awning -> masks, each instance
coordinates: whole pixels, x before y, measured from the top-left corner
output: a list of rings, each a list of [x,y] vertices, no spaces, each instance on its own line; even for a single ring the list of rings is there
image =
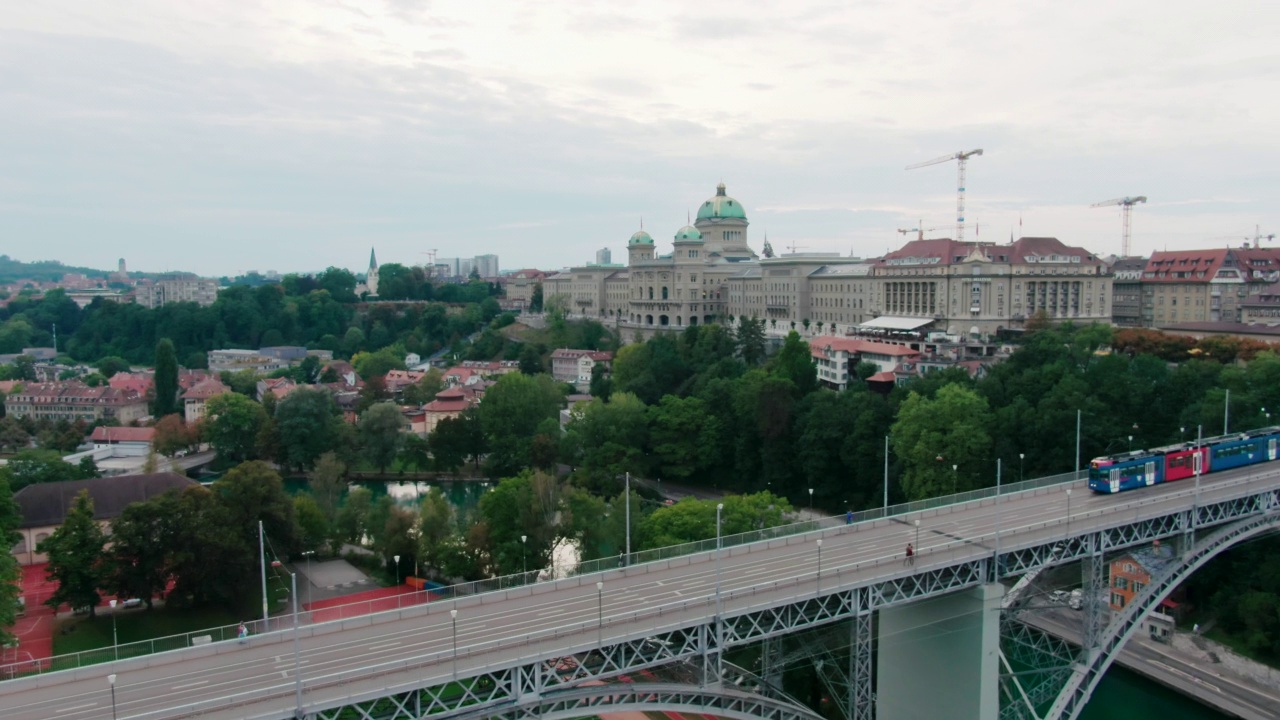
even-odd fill
[[[908,331],[917,329],[933,322],[933,319],[928,319],[904,317],[883,316],[859,325],[859,329],[875,329]]]

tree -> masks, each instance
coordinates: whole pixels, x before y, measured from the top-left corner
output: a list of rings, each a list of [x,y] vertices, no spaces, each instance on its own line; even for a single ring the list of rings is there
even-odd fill
[[[541,355],[536,346],[530,343],[524,343],[521,348],[519,358],[519,370],[522,374],[530,376],[536,375],[545,371]]]
[[[359,400],[357,404],[357,411],[362,413],[376,404],[389,400],[391,396],[386,387],[384,376],[372,376],[367,378],[364,385],[359,392]]]
[[[542,312],[543,308],[544,290],[541,282],[535,284],[531,297],[529,308],[531,312],[538,313]]]
[[[792,331],[786,337],[782,347],[770,362],[773,373],[794,383],[799,396],[807,395],[815,389],[817,374],[809,346],[796,331]]]
[[[14,452],[26,448],[30,442],[30,436],[17,420],[11,417],[2,417],[0,421],[0,450],[7,448]]]
[[[766,352],[766,342],[764,321],[752,318],[748,319],[744,317],[740,321],[736,330],[736,339],[740,356],[749,367],[757,366],[764,359]]]
[[[24,449],[0,468],[0,479],[7,481],[12,491],[16,492],[31,484],[83,479],[90,476],[84,475],[82,467],[65,462],[59,452],[43,449]]]
[[[104,588],[121,597],[134,597],[143,599],[149,609],[153,608],[154,597],[165,592],[169,576],[168,557],[173,548],[176,530],[173,526],[177,496],[176,490],[165,495],[146,501],[131,503],[111,523],[111,547],[108,553],[107,572]]]
[[[318,459],[314,467],[307,475],[311,493],[320,509],[331,523],[336,520],[340,500],[348,484],[346,476],[347,468],[331,450],[322,454]]]
[[[662,477],[677,479],[687,479],[714,464],[722,430],[718,417],[709,411],[704,401],[699,398],[684,398],[668,395],[659,404],[648,409],[649,429],[654,453],[659,457],[661,464],[659,472]]]
[[[305,493],[293,497],[295,515],[300,533],[299,541],[302,550],[313,551],[320,550],[329,542],[332,530],[330,521],[313,496]]]
[[[116,356],[106,356],[93,365],[104,377],[109,378],[120,372],[125,372],[129,371],[131,367],[129,362],[123,358]]]
[[[279,474],[269,465],[261,461],[248,461],[235,467],[211,485],[220,505],[229,513],[222,531],[238,535],[248,546],[256,545],[258,536],[258,521],[262,522],[266,533],[279,553],[290,554],[297,550],[300,540],[294,506]]]
[[[281,458],[282,463],[293,468],[309,469],[322,454],[341,446],[341,413],[329,392],[324,389],[299,388],[287,395],[277,406],[275,414],[276,429],[279,435]]]
[[[431,367],[418,382],[404,389],[402,399],[407,404],[420,406],[431,402],[444,386],[443,375],[439,369]]]
[[[564,441],[566,455],[592,487],[612,489],[624,472],[638,472],[647,437],[646,408],[640,400],[629,393],[615,393],[609,403],[596,399],[575,408],[575,418],[568,424]]]
[[[430,469],[431,463],[430,445],[426,438],[415,434],[406,434],[403,439],[403,448],[401,452],[402,466],[411,466],[418,471],[426,471]]]
[[[603,363],[595,363],[592,368],[591,378],[589,388],[589,394],[608,403],[612,394],[612,381]]]
[[[375,352],[359,352],[352,357],[351,364],[360,376],[367,379],[375,376],[382,377],[392,370],[405,370],[403,349],[396,346],[387,346]]]
[[[548,375],[528,376],[518,373],[510,373],[501,377],[496,384],[487,390],[483,401],[478,408],[478,413],[490,450],[489,461],[496,475],[507,475],[520,470],[527,456],[532,437],[543,419],[556,417],[564,396],[560,386]]]
[[[239,609],[254,608],[257,597],[255,577],[258,563],[256,525],[251,539],[238,526],[231,510],[221,502],[213,490],[205,487],[192,487],[181,492],[173,506],[172,519],[175,535],[168,564],[175,585],[165,601],[170,605],[220,605]]]
[[[87,490],[82,490],[75,498],[61,526],[37,545],[37,551],[46,554],[48,558],[46,572],[48,580],[56,582],[57,587],[45,604],[55,609],[64,603],[75,609],[88,606],[90,617],[94,617],[101,598],[99,591],[104,579],[103,566],[105,535],[94,519],[94,504]]]
[[[7,629],[15,624],[18,608],[18,599],[21,587],[22,569],[19,565],[16,556],[8,552],[0,553],[0,645],[8,646],[15,638]],[[0,476],[0,546],[12,548],[20,541],[22,536],[18,530],[21,524],[21,512],[13,498],[8,482]]]
[[[891,432],[894,455],[903,459],[907,469],[901,483],[909,501],[969,490],[974,486],[974,479],[989,473],[984,470],[993,464],[987,460],[991,447],[991,439],[987,429],[991,424],[991,414],[987,401],[968,388],[953,384],[942,387],[933,400],[913,391],[901,406]]]
[[[178,366],[175,348],[171,340],[164,338],[157,344],[155,354],[154,396],[151,414],[155,417],[161,417],[178,412]]]
[[[469,460],[473,460],[478,466],[480,457],[485,453],[488,446],[481,423],[474,409],[467,409],[455,418],[443,418],[429,436],[429,445],[438,467],[445,470],[455,470]]]
[[[637,534],[643,548],[654,548],[716,538],[716,505],[722,502],[720,533],[722,537],[780,525],[787,521],[786,516],[791,506],[785,499],[765,492],[748,495],[729,495],[720,500],[704,500],[688,497],[672,505],[657,509],[640,522]]]
[[[225,393],[209,399],[206,406],[205,435],[209,442],[222,458],[234,462],[241,462],[257,457],[255,450],[259,434],[269,418],[260,404],[239,393]]]
[[[368,520],[373,506],[372,492],[366,488],[357,486],[352,488],[348,494],[346,500],[338,514],[337,529],[339,537],[347,542],[360,544],[369,530]]]
[[[358,424],[358,433],[362,449],[368,461],[379,469],[379,473],[385,473],[387,467],[394,461],[404,439],[401,431],[406,421],[395,403],[383,402],[371,406],[361,414]]]
[[[180,415],[176,414],[163,416],[154,426],[155,434],[152,445],[156,451],[171,458],[179,451],[188,449],[195,445],[197,439],[193,428],[187,426]]]
[[[426,568],[440,568],[445,544],[454,534],[454,514],[452,506],[442,492],[437,489],[431,489],[422,500],[419,511],[419,540],[418,555]]]

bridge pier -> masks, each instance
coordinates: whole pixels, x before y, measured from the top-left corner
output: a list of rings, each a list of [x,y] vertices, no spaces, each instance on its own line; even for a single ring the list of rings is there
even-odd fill
[[[996,582],[972,589],[894,607],[879,609],[879,649],[876,672],[876,720],[908,720],[914,718],[927,718],[967,720],[997,720],[999,713],[999,668],[1001,599],[1005,589]]]

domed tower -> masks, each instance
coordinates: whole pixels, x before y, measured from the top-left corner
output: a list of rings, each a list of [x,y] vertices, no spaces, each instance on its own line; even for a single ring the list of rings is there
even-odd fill
[[[705,262],[704,247],[705,242],[701,233],[696,227],[687,224],[677,232],[673,240],[674,249],[673,258],[677,264],[689,262]]]
[[[718,256],[736,259],[757,259],[757,255],[749,246],[747,240],[747,228],[749,224],[743,206],[735,199],[727,195],[725,183],[719,183],[716,188],[716,195],[703,203],[700,207],[694,224],[705,242],[705,251],[708,256]]]
[[[632,235],[628,242],[627,246],[629,257],[629,264],[634,264],[639,261],[648,261],[654,259],[655,247],[653,238],[645,231],[642,229]]]

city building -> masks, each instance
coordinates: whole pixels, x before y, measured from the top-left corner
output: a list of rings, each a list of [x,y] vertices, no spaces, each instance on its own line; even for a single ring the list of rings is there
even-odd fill
[[[257,350],[239,349],[221,349],[209,351],[207,355],[207,365],[210,372],[215,373],[250,370],[264,375],[290,366],[291,362]]]
[[[1049,237],[1024,237],[1005,245],[919,237],[879,259],[863,260],[831,253],[793,253],[775,257],[766,240],[762,259],[749,246],[746,210],[722,185],[699,208],[696,220],[674,234],[671,253],[659,254],[653,236],[641,229],[628,240],[628,266],[580,265],[544,278],[544,303],[577,316],[594,318],[614,327],[626,340],[647,338],[659,330],[678,330],[701,323],[718,322],[732,326],[750,318],[766,322],[766,334],[777,338],[793,330],[805,335],[872,333],[924,335],[932,331],[958,337],[991,338],[1005,331],[1021,331],[1031,318],[1041,313],[1051,321],[1111,322],[1112,278],[1107,263],[1090,252]]]
[[[1108,605],[1114,611],[1121,611],[1150,583],[1153,576],[1160,573],[1176,562],[1172,546],[1160,545],[1158,540],[1153,546],[1132,550],[1121,555],[1109,563],[1109,590]],[[1161,602],[1159,609],[1164,612],[1174,614],[1178,612],[1179,604],[1176,600],[1167,599]]]
[[[1280,248],[1241,247],[1206,250],[1167,251],[1153,253],[1147,262],[1142,275],[1142,326],[1163,329],[1190,322],[1241,323],[1243,316],[1243,308],[1251,296],[1259,295],[1280,279]]]
[[[180,396],[184,406],[184,418],[186,423],[191,424],[198,422],[206,416],[206,406],[208,401],[214,397],[231,392],[231,388],[215,377],[210,377],[199,382],[184,392]]]
[[[817,379],[824,386],[841,391],[847,389],[851,383],[858,380],[856,369],[860,363],[866,362],[877,366],[874,374],[893,373],[903,361],[919,358],[921,352],[904,345],[881,342],[860,338],[822,336],[810,340],[811,355],[817,370]]]
[[[379,284],[379,268],[376,258],[375,250],[371,248],[369,265],[366,273],[364,282],[357,284],[355,291],[356,297],[377,297]]]
[[[151,445],[155,436],[155,427],[104,426],[95,427],[90,435],[89,440],[95,449],[117,445],[131,445],[141,447],[144,453]]]
[[[179,302],[194,302],[202,306],[212,305],[216,301],[218,288],[217,281],[204,279],[191,275],[174,275],[145,284],[140,284],[134,289],[135,302],[145,307],[154,309],[170,303]]]
[[[551,375],[557,381],[573,384],[584,391],[589,385],[594,367],[601,364],[606,372],[610,371],[613,353],[605,351],[560,348],[551,353]]]
[[[473,266],[477,274],[482,278],[495,278],[499,276],[499,263],[498,256],[494,254],[477,255],[473,261]]]
[[[1143,323],[1142,310],[1142,276],[1149,259],[1140,257],[1116,258],[1111,265],[1113,277],[1112,302],[1112,323],[1121,327],[1141,327]]]
[[[123,291],[111,288],[87,288],[83,289],[71,289],[66,291],[66,296],[74,302],[82,309],[88,307],[95,299],[101,299],[105,302],[134,302],[134,296]]]
[[[13,499],[18,507],[21,519],[18,528],[21,538],[11,551],[21,564],[29,565],[48,561],[47,557],[36,550],[40,542],[46,539],[63,524],[76,496],[85,489],[93,500],[95,520],[108,532],[110,521],[119,516],[128,505],[157,497],[171,490],[181,491],[193,487],[199,487],[199,483],[177,473],[164,473],[123,475],[82,480],[30,484],[13,494]]]
[[[512,309],[524,310],[530,307],[535,289],[540,286],[548,273],[534,269],[522,269],[507,276],[505,280],[505,300]]]
[[[595,264],[600,265],[612,265],[612,256],[611,251],[607,246],[596,251],[595,258]]]
[[[96,422],[102,420],[115,420],[122,424],[127,424],[148,416],[148,407],[146,397],[130,390],[120,390],[109,386],[91,387],[79,381],[64,381],[45,383],[29,383],[20,390],[8,395],[4,400],[7,415],[17,418],[29,416],[38,419]]]
[[[421,425],[423,434],[428,434],[434,431],[440,421],[446,418],[457,418],[464,411],[478,402],[479,397],[471,387],[449,387],[438,393],[433,400],[422,407],[423,417]]]

